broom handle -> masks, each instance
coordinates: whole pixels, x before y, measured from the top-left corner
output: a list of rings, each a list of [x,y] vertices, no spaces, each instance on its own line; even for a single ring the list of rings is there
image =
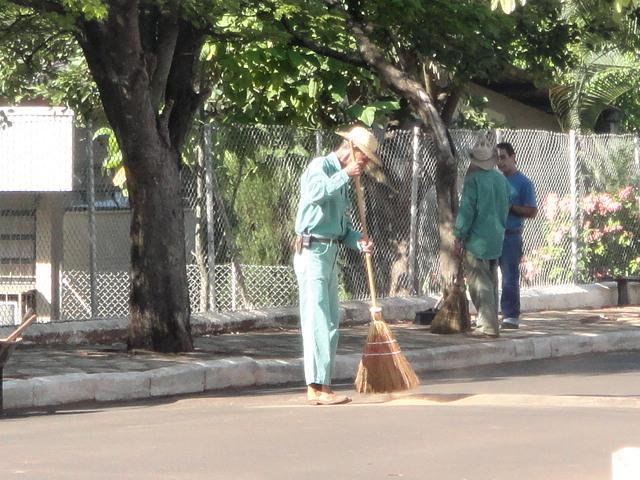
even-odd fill
[[[32,322],[36,320],[37,316],[32,312],[29,317],[25,320],[23,320],[20,326],[6,338],[2,340],[8,343],[14,341]]]
[[[355,176],[354,179],[357,203],[363,236],[363,240],[369,241],[369,237],[368,232],[365,213],[365,207],[363,190],[359,176]],[[377,308],[376,286],[373,272],[372,257],[370,253],[365,253],[365,262],[370,293],[372,305],[372,307]],[[355,156],[352,142],[349,142],[351,155],[351,161],[355,163]]]

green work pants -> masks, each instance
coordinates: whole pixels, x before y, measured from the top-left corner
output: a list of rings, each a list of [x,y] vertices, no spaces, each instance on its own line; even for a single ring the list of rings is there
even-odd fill
[[[305,379],[307,384],[331,385],[331,381],[337,349],[339,320],[337,258],[338,248],[336,244],[328,244],[315,242],[308,248],[304,248],[294,258],[294,266],[299,288],[299,297],[300,315],[303,344]]]
[[[477,327],[484,333],[491,335],[495,335],[499,334],[498,312],[498,278],[497,274],[498,260],[484,260],[477,258],[467,251],[465,254],[465,268],[470,296],[477,311],[477,317],[476,321]]]

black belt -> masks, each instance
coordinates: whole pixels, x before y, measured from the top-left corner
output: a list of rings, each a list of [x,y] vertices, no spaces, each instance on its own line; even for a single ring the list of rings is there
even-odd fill
[[[505,229],[505,234],[510,235],[517,235],[522,233],[522,230],[520,229]]]
[[[320,237],[311,236],[311,240],[312,242],[329,243],[340,243],[341,241],[342,240],[332,239]]]
[[[329,244],[333,243],[337,244],[342,243],[342,240],[338,239],[334,239],[323,237],[319,237],[311,235],[309,235],[310,240],[310,244],[316,242]],[[297,235],[297,237],[301,238],[304,236],[302,235]]]

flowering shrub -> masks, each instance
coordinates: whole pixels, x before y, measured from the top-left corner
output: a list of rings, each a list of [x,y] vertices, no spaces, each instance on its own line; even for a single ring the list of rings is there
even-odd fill
[[[631,186],[626,186],[613,193],[607,192],[592,193],[582,198],[578,204],[578,272],[580,281],[596,280],[618,276],[640,275],[640,251],[639,199],[637,190]],[[570,198],[551,193],[547,195],[543,204],[543,211],[545,222],[542,232],[545,237],[545,245],[523,258],[522,271],[523,281],[531,283],[546,271],[549,278],[557,283],[571,281],[571,229]]]

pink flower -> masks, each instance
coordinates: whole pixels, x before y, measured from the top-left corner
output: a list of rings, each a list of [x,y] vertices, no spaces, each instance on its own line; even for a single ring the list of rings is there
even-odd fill
[[[610,194],[605,192],[601,194],[598,200],[599,205],[598,212],[602,215],[609,213],[614,213],[621,209],[621,203],[615,200]]]
[[[588,195],[583,199],[582,204],[582,206],[585,213],[589,214],[593,213],[596,209],[598,204],[598,197],[595,195]]]
[[[547,195],[543,208],[545,213],[546,220],[551,220],[555,219],[558,209],[559,203],[559,199],[558,195],[554,193],[551,193]]]
[[[625,201],[629,199],[630,199],[633,194],[633,188],[632,186],[628,186],[623,188],[618,192],[618,197],[620,201]]]
[[[604,234],[604,230],[594,229],[589,232],[587,239],[588,243],[593,243],[597,242],[603,238]]]
[[[565,197],[560,200],[558,209],[559,208],[560,212],[564,213],[568,215],[571,209],[571,200],[569,197]]]

